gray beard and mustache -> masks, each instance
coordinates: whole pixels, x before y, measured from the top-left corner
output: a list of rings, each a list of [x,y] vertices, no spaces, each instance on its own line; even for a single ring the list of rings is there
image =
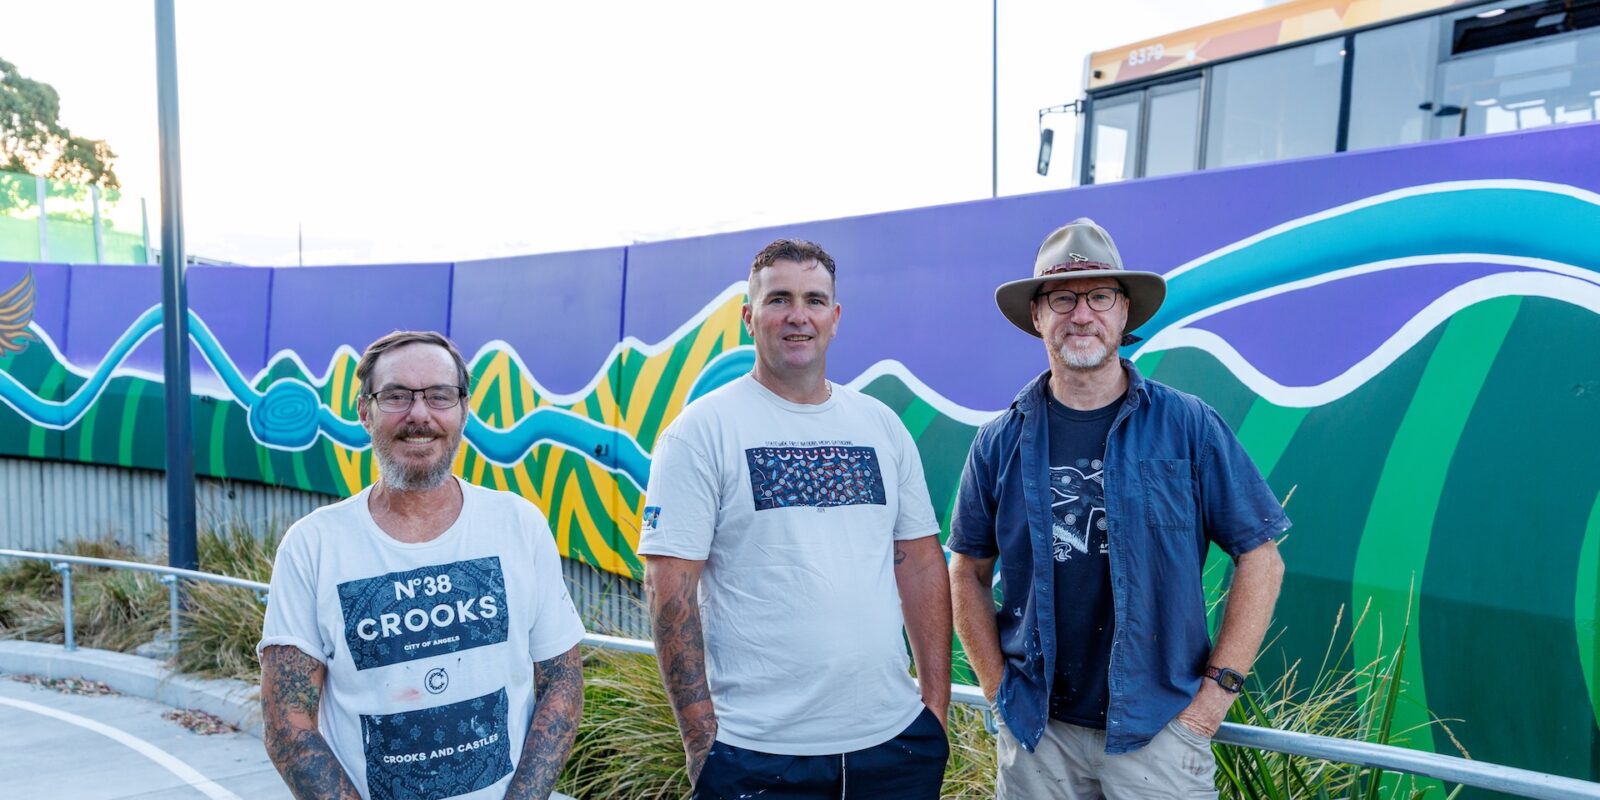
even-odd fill
[[[1090,326],[1086,328],[1068,328],[1063,335],[1063,341],[1056,349],[1056,353],[1063,363],[1070,368],[1087,370],[1099,367],[1112,355],[1112,350],[1103,342],[1104,330],[1097,326]],[[1093,348],[1086,351],[1074,348],[1068,338],[1073,334],[1082,335],[1090,335],[1098,337]]]
[[[434,462],[409,470],[397,461],[392,450],[396,442],[407,437],[438,434],[437,430],[424,426],[411,426],[397,431],[393,436],[380,441],[374,441],[373,451],[379,467],[380,478],[390,490],[405,492],[430,490],[441,486],[450,475],[451,466],[463,434],[459,431],[447,438],[448,445],[443,455]]]

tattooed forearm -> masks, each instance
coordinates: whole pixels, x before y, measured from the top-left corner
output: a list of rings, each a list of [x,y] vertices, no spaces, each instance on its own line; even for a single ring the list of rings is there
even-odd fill
[[[582,663],[579,649],[575,646],[564,654],[536,663],[536,707],[518,763],[506,795],[507,800],[544,800],[550,796],[574,743],[583,705]]]
[[[269,756],[295,797],[304,800],[332,798],[359,800],[358,792],[317,728],[317,717],[325,668],[317,660],[291,646],[272,646],[264,649],[261,656],[262,672],[261,693],[264,741]]]
[[[703,633],[697,598],[698,581],[703,562],[654,557],[646,565],[646,592],[651,612],[653,637],[657,651],[658,665],[683,738],[690,778],[695,779],[716,736],[717,721],[706,677]]]
[[[279,744],[275,753],[273,746],[269,744],[269,753],[295,798],[299,800],[326,800],[332,798],[343,800],[359,800],[359,794],[324,738],[316,731],[292,730],[278,736]]]
[[[893,555],[893,563],[895,567],[901,566],[905,561],[907,557],[907,553],[903,546],[897,543],[894,548]]]

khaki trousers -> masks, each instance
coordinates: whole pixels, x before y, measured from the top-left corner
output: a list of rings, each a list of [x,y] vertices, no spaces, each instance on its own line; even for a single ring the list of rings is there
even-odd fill
[[[1148,745],[1131,753],[1115,755],[1105,754],[1106,732],[1050,720],[1034,753],[1029,753],[1002,723],[997,738],[997,800],[1085,800],[1137,798],[1206,798],[1213,800],[1219,796],[1214,786],[1215,762],[1209,742],[1174,718]]]

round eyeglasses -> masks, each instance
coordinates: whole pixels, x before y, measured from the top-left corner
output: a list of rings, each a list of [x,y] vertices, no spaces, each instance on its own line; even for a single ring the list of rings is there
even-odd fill
[[[363,395],[374,401],[380,410],[393,413],[410,410],[417,394],[421,394],[428,407],[437,410],[448,410],[461,403],[465,395],[464,387],[444,385],[416,389],[401,387],[394,387]]]
[[[1051,309],[1060,314],[1070,314],[1075,308],[1080,297],[1084,298],[1092,311],[1103,312],[1111,310],[1115,304],[1119,294],[1126,294],[1122,289],[1115,287],[1102,287],[1081,294],[1068,290],[1055,290],[1034,295],[1036,299],[1044,298]]]

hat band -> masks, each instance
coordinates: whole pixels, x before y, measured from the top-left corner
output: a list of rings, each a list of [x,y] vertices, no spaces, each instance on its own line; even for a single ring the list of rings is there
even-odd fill
[[[1099,262],[1087,261],[1075,261],[1051,266],[1038,272],[1036,277],[1069,272],[1099,270],[1118,270],[1116,266]]]

